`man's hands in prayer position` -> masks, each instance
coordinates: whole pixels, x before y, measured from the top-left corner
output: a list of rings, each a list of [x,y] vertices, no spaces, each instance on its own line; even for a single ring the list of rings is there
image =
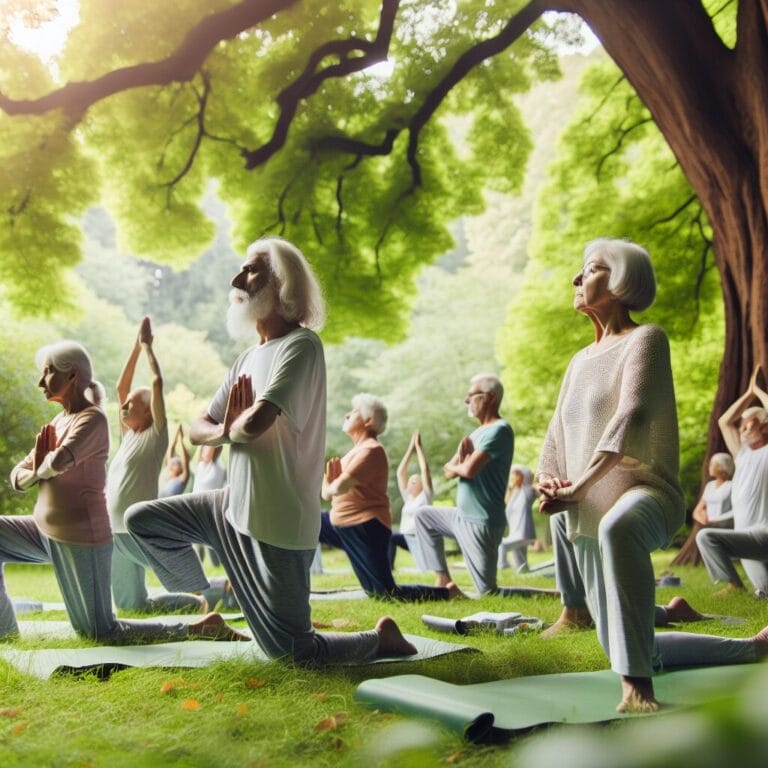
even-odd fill
[[[241,374],[231,388],[228,398],[224,420],[222,427],[224,438],[231,438],[231,428],[235,421],[244,413],[254,405],[254,402],[251,377],[247,375]]]

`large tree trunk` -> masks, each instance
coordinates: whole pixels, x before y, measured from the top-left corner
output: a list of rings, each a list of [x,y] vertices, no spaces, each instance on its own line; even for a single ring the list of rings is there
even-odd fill
[[[579,14],[589,25],[645,103],[696,192],[713,227],[716,264],[721,275],[725,314],[725,345],[718,388],[710,417],[707,456],[723,447],[716,419],[745,389],[754,364],[768,362],[768,265],[768,79],[768,0],[745,0],[739,3],[738,42],[732,51],[722,43],[698,0],[645,0],[641,3],[598,0],[562,0],[560,9]]]

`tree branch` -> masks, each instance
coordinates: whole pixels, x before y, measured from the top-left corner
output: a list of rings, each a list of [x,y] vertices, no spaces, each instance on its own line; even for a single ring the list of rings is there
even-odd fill
[[[271,137],[266,143],[256,149],[242,152],[246,169],[250,170],[264,163],[276,153],[286,142],[289,129],[300,103],[316,92],[325,81],[332,78],[340,78],[352,73],[361,71],[376,63],[386,60],[394,28],[394,23],[400,0],[382,0],[378,32],[373,42],[356,37],[326,42],[313,51],[303,72],[279,94],[276,100],[281,111]],[[330,56],[338,57],[338,63],[318,69],[324,60]]]
[[[596,178],[599,179],[605,162],[612,156],[619,152],[625,140],[630,133],[642,126],[653,122],[651,116],[638,121],[626,128],[621,128],[618,138],[614,147],[601,157],[596,168],[595,173]]]
[[[74,121],[78,121],[93,104],[117,93],[139,87],[168,85],[173,82],[191,81],[210,53],[221,41],[233,38],[295,4],[299,0],[243,0],[241,3],[202,19],[187,35],[179,47],[168,57],[159,61],[135,65],[114,70],[94,80],[73,82],[36,99],[12,99],[0,92],[0,108],[9,115],[41,115],[56,109],[64,110]]]

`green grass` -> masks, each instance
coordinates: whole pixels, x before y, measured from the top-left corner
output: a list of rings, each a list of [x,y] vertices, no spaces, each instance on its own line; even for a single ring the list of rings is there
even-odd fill
[[[438,726],[419,724],[360,706],[353,699],[355,688],[363,679],[401,674],[422,674],[456,683],[471,683],[525,675],[604,669],[608,665],[592,630],[545,641],[534,634],[500,638],[493,635],[472,636],[468,641],[484,653],[451,655],[426,662],[312,670],[276,663],[262,665],[225,663],[201,670],[136,669],[121,671],[104,682],[93,676],[60,676],[45,682],[22,674],[0,661],[0,766],[12,766],[180,766],[366,766],[423,766],[452,764],[489,767],[515,764],[522,739],[495,746],[470,746]],[[560,612],[559,602],[544,597],[525,600],[485,598],[479,601],[423,605],[382,603],[375,601],[332,601],[313,604],[313,619],[327,622],[341,618],[348,620],[345,630],[369,629],[382,614],[393,615],[406,632],[431,635],[419,619],[424,611],[457,618],[479,610],[495,611],[520,610],[553,621]],[[679,592],[701,611],[746,616],[746,624],[732,627],[715,622],[690,626],[692,631],[748,637],[768,623],[768,606],[746,594],[719,600],[712,597],[713,588],[704,569],[676,568],[683,587],[658,589],[659,603]],[[61,598],[49,566],[6,566],[6,579],[10,595],[59,602]],[[356,584],[352,573],[314,576],[314,584],[321,588]],[[539,577],[517,577],[505,570],[501,582],[551,587],[552,581]],[[340,552],[324,553],[325,567],[340,568],[347,564]],[[673,552],[654,556],[657,575],[668,568]],[[462,587],[471,585],[466,570],[452,572]],[[335,716],[336,728],[318,728],[318,724]],[[33,641],[22,638],[13,644],[21,648],[34,647]],[[61,646],[88,645],[86,641],[61,641]],[[417,581],[413,575],[400,573],[400,582]],[[399,565],[411,564],[407,555],[398,553]],[[29,618],[64,618],[46,612]],[[533,564],[548,558],[546,554],[531,556]]]

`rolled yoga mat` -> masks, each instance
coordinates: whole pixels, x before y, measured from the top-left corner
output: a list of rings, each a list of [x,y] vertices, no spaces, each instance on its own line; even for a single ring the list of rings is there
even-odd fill
[[[621,693],[619,675],[609,670],[604,671],[533,676],[469,685],[455,685],[419,675],[405,675],[364,681],[357,688],[354,698],[374,708],[435,720],[473,742],[503,738],[539,725],[559,723],[596,723],[637,716],[615,712]],[[733,695],[733,689],[757,673],[760,664],[744,664],[724,666],[680,669],[663,672],[653,678],[656,696],[662,705],[661,714],[693,706],[705,700]]]

